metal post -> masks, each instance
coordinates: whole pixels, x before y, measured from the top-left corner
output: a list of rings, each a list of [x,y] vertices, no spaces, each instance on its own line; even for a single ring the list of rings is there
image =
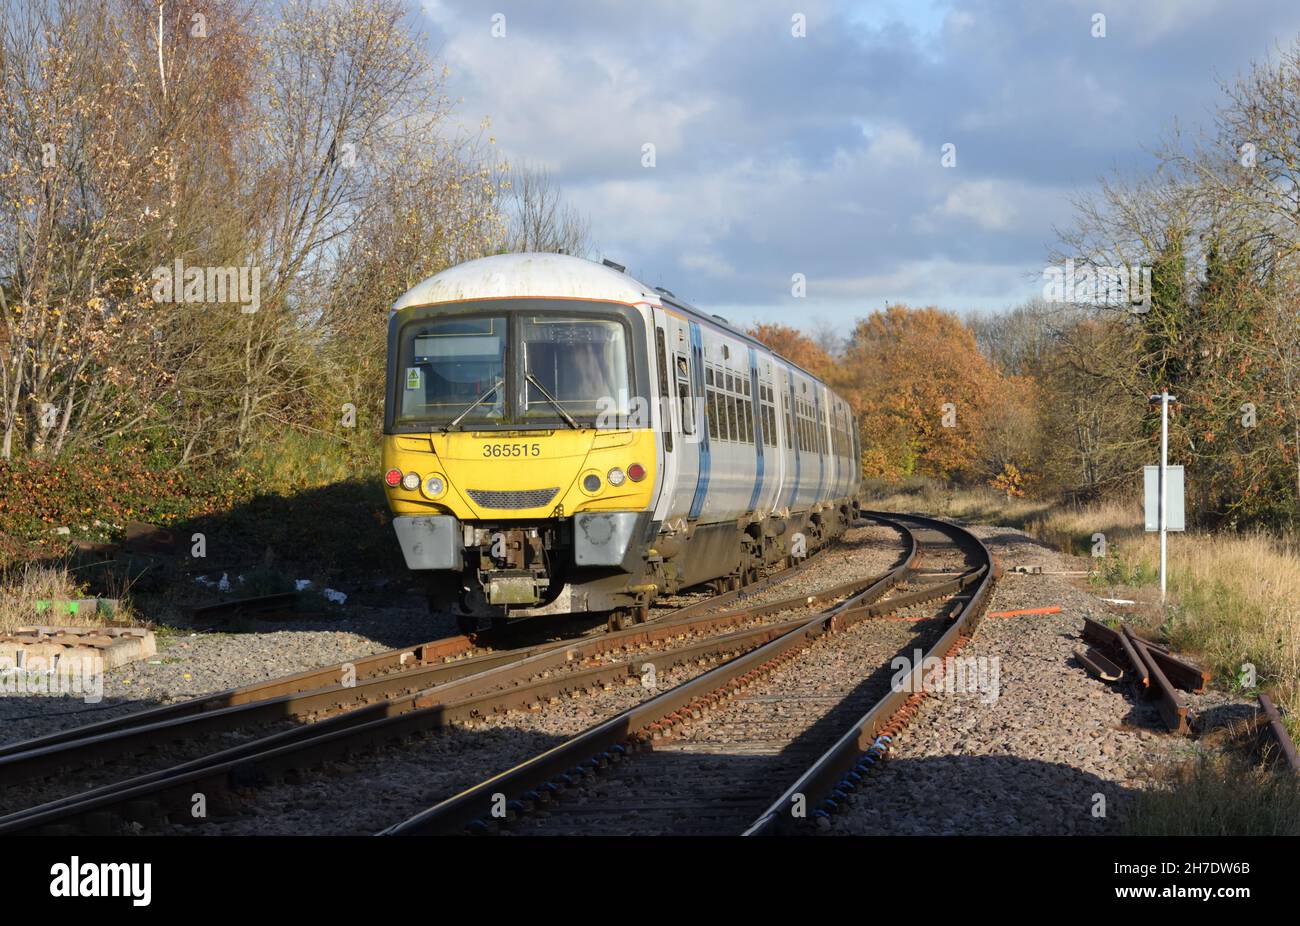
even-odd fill
[[[1160,554],[1159,575],[1161,603],[1165,604],[1167,589],[1167,478],[1168,456],[1168,409],[1170,401],[1176,400],[1175,396],[1170,395],[1166,389],[1159,395],[1150,396],[1151,401],[1161,400],[1161,454],[1158,475],[1159,494],[1158,519]]]
[[[1161,458],[1159,474],[1160,501],[1159,508],[1160,577],[1161,603],[1165,603],[1167,588],[1167,486],[1168,444],[1168,393],[1166,389],[1161,395]]]

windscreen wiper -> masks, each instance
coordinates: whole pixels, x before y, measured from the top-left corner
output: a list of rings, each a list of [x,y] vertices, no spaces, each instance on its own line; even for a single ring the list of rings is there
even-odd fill
[[[547,401],[555,408],[566,423],[573,429],[577,430],[581,428],[576,421],[567,411],[557,399],[551,394],[531,372],[526,372],[525,375],[528,382],[535,386]]]
[[[471,412],[503,386],[503,379],[498,378],[491,387],[477,398],[455,418],[441,429],[445,432],[449,431],[454,428]]]

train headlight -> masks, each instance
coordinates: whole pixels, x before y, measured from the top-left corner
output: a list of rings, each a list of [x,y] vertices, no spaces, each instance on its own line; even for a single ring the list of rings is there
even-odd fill
[[[640,482],[646,477],[646,469],[640,463],[632,463],[627,469],[627,476],[634,482]]]
[[[403,473],[398,469],[394,468],[389,470],[385,475],[385,481],[388,486],[392,488],[396,488],[401,484]]]
[[[598,474],[590,473],[583,478],[582,485],[584,490],[590,494],[595,494],[601,489],[601,480]]]
[[[441,496],[446,490],[446,484],[444,479],[438,475],[430,475],[424,482],[422,488],[423,493],[427,498],[435,499]]]
[[[413,491],[419,488],[421,480],[419,474],[415,472],[411,472],[406,474],[402,477],[401,484],[403,488],[409,491]]]
[[[621,486],[625,480],[625,474],[620,468],[614,467],[609,470],[607,474],[607,479],[610,485],[616,487]]]

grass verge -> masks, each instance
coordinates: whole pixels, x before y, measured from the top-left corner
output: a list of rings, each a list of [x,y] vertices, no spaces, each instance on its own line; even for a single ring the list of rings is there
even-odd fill
[[[1255,765],[1233,755],[1220,753],[1202,756],[1176,769],[1164,785],[1137,793],[1125,816],[1124,832],[1130,835],[1159,836],[1300,836],[1300,778]]]
[[[97,615],[82,613],[56,613],[37,611],[37,601],[64,602],[84,597],[84,591],[73,578],[66,566],[23,563],[0,572],[0,633],[11,632],[22,625],[45,624],[61,626],[99,626],[102,622]],[[117,614],[118,619],[129,619],[129,613],[124,609]]]

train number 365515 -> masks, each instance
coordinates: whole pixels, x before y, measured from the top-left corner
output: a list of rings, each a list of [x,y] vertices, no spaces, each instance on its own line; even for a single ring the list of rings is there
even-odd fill
[[[483,445],[483,458],[526,457],[540,457],[540,443],[514,443],[508,444],[490,443]]]

